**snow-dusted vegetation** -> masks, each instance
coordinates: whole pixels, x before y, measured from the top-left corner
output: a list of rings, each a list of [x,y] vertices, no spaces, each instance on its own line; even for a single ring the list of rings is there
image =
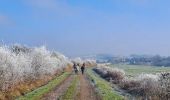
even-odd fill
[[[71,61],[74,63],[82,65],[84,62],[86,66],[87,67],[92,67],[97,66],[96,60],[88,59],[82,59],[79,57],[72,59]]]
[[[131,94],[139,96],[144,99],[157,100],[168,100],[170,97],[170,92],[169,94],[170,88],[170,73],[166,73],[148,74],[141,74],[131,78],[126,76],[124,71],[121,69],[108,67],[106,66],[99,66],[101,67],[94,68],[94,71],[99,74],[99,75],[105,79],[110,81],[119,86],[119,88],[120,88],[126,91]]]
[[[125,72],[122,70],[117,68],[113,68],[105,66],[103,67],[98,67],[93,70],[100,75],[100,76],[109,81],[111,81],[115,83],[119,83],[119,81],[123,80],[125,76]]]
[[[23,83],[27,84],[30,83],[30,84],[35,81],[38,80],[44,79],[46,76],[51,77],[62,72],[65,67],[66,67],[68,63],[70,63],[68,59],[63,55],[59,53],[55,52],[51,52],[44,47],[45,46],[40,47],[30,48],[23,46],[19,45],[7,46],[3,45],[1,46],[0,47],[0,92],[5,92],[10,90],[16,86],[17,85]]]

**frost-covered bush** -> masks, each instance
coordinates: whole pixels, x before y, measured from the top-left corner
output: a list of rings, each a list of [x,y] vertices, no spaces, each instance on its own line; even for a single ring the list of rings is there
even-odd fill
[[[99,66],[101,67],[94,68],[94,71],[100,75],[102,77],[107,80],[111,80],[110,79],[115,83],[122,89],[129,93],[140,96],[141,97],[144,99],[155,100],[169,100],[170,96],[170,73],[166,73],[150,74],[144,74],[144,73],[137,76],[133,77],[130,78],[125,76],[125,74],[123,70],[117,68],[113,68],[104,66]]]
[[[159,89],[159,96],[161,99],[168,100],[170,97],[170,73],[163,73],[159,74],[159,76],[160,77],[158,81],[159,81],[159,86],[160,84]]]
[[[155,74],[157,75],[149,74],[142,74],[133,78],[127,78],[127,77],[122,80],[119,85],[121,89],[127,90],[127,92],[135,94],[141,96],[146,99],[147,99],[151,98],[149,99],[164,100],[168,100],[170,97],[170,92],[169,94],[170,88],[170,74],[165,73],[163,74]]]
[[[29,48],[25,46],[17,44],[15,44],[9,49],[13,50],[11,51],[15,53],[15,54],[24,53],[30,53],[31,52],[31,48]]]
[[[89,59],[86,59],[85,61],[84,59],[84,63],[88,66],[92,67],[97,66],[96,60]]]
[[[154,96],[158,90],[159,85],[158,82],[159,77],[157,75],[149,74],[142,74],[138,76],[136,76],[136,77],[132,79],[128,78],[123,79],[120,85],[119,86],[123,89],[127,90],[128,92],[143,96],[145,97]]]
[[[140,87],[138,88],[142,90],[140,90],[142,94],[143,93],[145,95],[152,95],[153,94],[154,96],[155,92],[154,94],[155,90],[157,90],[159,85],[158,82],[159,77],[157,75],[149,74],[142,74],[140,75],[135,79],[140,82]]]
[[[127,90],[127,92],[132,93],[136,93],[137,90],[138,92],[138,88],[136,87],[140,87],[140,81],[138,81],[134,79],[126,77],[119,83],[119,87],[123,89],[123,90]]]
[[[10,47],[6,46],[0,46],[0,91],[4,91],[9,89],[16,85],[18,83],[31,81],[39,79],[41,79],[45,76],[51,76],[55,74],[57,70],[61,70],[67,66],[67,63],[69,63],[69,60],[63,55],[59,53],[55,53],[55,54],[46,49],[43,45],[42,47],[30,48],[24,47],[19,45]]]
[[[83,64],[83,60],[81,58],[77,57],[77,58],[72,59],[72,62],[77,64],[81,64],[82,65]]]
[[[76,57],[78,58],[75,58],[71,60],[72,62],[80,65],[80,66],[83,65],[84,62],[86,66],[89,67],[93,67],[97,65],[96,61],[95,60],[87,59],[81,59],[80,57]]]
[[[110,80],[114,83],[119,83],[119,81],[121,81],[125,76],[125,72],[122,70],[117,68],[113,68],[105,66],[101,67],[94,68],[95,73],[96,72],[100,75],[102,75],[100,76],[107,80]]]

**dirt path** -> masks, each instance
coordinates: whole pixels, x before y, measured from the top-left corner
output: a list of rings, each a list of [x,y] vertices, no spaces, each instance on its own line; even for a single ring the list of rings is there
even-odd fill
[[[73,77],[72,73],[70,76],[63,81],[60,85],[55,88],[54,89],[54,90],[47,94],[43,96],[44,97],[40,100],[58,100],[58,97],[59,99],[61,95],[62,96],[68,88],[69,87],[71,82],[72,82],[73,78]]]
[[[86,75],[81,75],[80,73],[79,77],[79,81],[78,90],[77,97],[76,95],[75,100],[100,100],[99,96],[98,98],[97,95],[93,87],[90,83],[89,80],[88,80]]]
[[[91,85],[89,80],[88,80],[86,75],[82,75],[79,73],[78,77],[78,81],[77,85],[78,84],[76,88],[76,91],[73,91],[75,95],[74,96],[74,100],[100,100],[99,97],[97,97],[95,90],[92,85]],[[41,100],[57,100],[61,99],[61,95],[62,97],[63,95],[67,90],[68,88],[71,84],[74,78],[74,74],[71,74],[70,76],[63,81],[60,85],[53,89],[54,90],[49,93],[44,95]]]

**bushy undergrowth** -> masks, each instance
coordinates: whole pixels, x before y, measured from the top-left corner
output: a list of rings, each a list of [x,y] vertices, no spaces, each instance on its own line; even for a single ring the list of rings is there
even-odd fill
[[[112,80],[113,83],[118,85],[120,88],[125,90],[130,93],[134,95],[142,96],[143,99],[158,100],[166,100],[170,99],[170,73],[159,73],[155,75],[153,74],[141,74],[132,78],[126,77],[124,71],[120,69],[116,68],[107,67],[105,66],[101,66],[103,67],[98,67],[93,70],[98,73],[102,77],[106,79],[107,80]]]
[[[125,72],[122,70],[117,68],[105,67],[98,67],[93,70],[98,73],[100,76],[109,81],[111,81],[115,83],[119,83],[122,79],[123,81],[123,79],[125,76]]]
[[[42,79],[46,76],[52,76],[58,72],[61,72],[66,66],[69,62],[69,60],[63,55],[59,53],[53,52],[51,52],[44,47],[45,46],[40,47],[30,48],[23,46],[17,45],[11,46],[13,47],[6,46],[2,45],[4,46],[0,46],[0,91],[3,92],[7,91],[12,88],[17,84],[30,82],[35,80]]]

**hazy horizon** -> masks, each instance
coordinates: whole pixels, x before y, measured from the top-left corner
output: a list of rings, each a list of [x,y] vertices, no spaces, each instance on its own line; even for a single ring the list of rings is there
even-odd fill
[[[170,33],[169,29],[170,25],[170,9],[169,7],[170,1],[166,0],[163,1],[157,0],[104,0],[106,1],[100,0],[49,0],[18,0],[12,1],[10,0],[0,1],[0,39],[6,44],[12,44],[14,43],[25,44],[29,46],[38,46],[45,45],[52,50],[56,50],[69,56],[93,55],[94,54],[105,54],[122,55],[139,54],[154,55],[158,54],[164,56],[170,56]]]

